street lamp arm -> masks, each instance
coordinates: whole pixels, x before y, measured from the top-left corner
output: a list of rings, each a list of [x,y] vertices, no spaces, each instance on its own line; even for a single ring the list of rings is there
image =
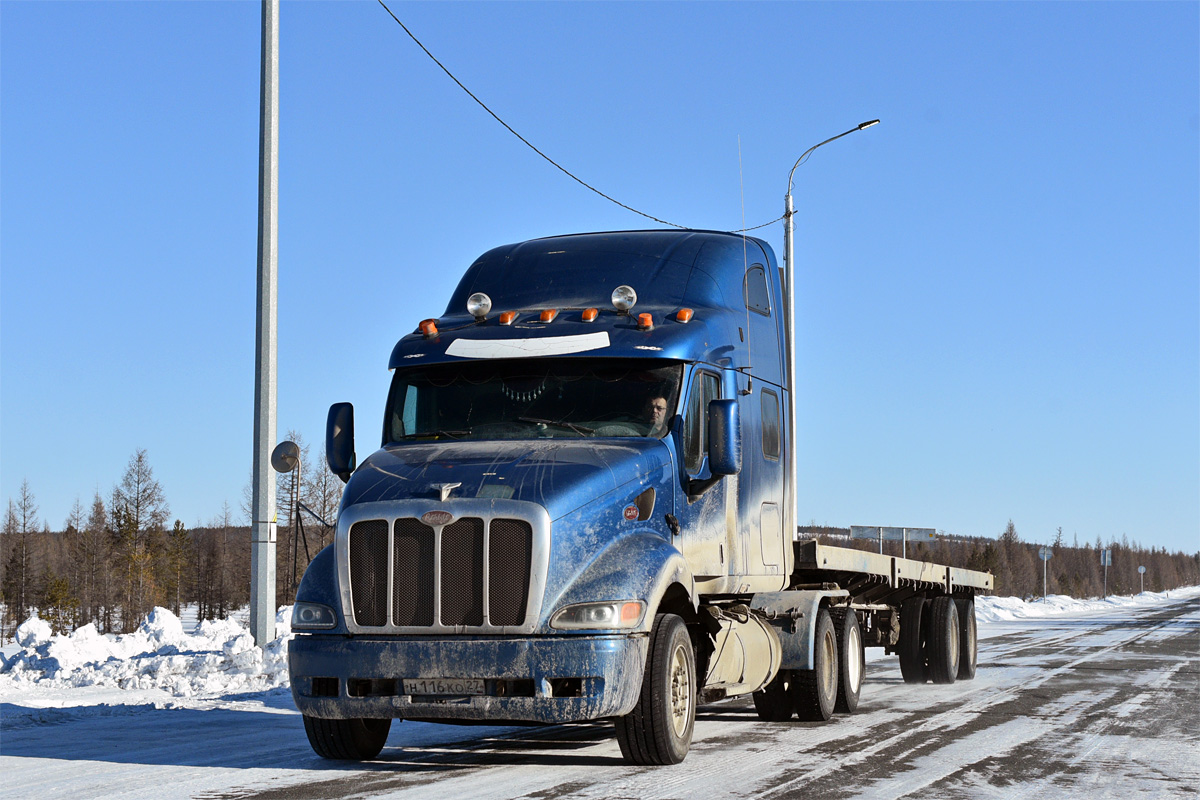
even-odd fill
[[[855,127],[819,143],[811,147],[807,150],[799,157],[789,173],[789,179],[788,194],[791,194],[793,187],[794,172],[807,158],[810,154],[820,147],[854,132],[860,131],[879,123],[878,119],[862,123]]]

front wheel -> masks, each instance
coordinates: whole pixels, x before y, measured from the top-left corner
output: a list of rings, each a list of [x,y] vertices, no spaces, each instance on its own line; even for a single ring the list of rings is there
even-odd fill
[[[323,719],[304,715],[303,719],[306,733],[313,750],[320,756],[328,759],[358,761],[374,759],[380,752],[386,742],[392,719]]]
[[[667,765],[681,763],[689,751],[695,720],[697,687],[694,649],[685,624],[679,616],[672,614],[658,614],[650,635],[640,697],[632,712],[616,720],[617,740],[623,756],[630,763],[642,765]]]

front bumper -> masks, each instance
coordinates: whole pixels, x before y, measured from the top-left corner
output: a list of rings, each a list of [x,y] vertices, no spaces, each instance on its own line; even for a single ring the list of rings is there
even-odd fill
[[[549,723],[580,721],[627,714],[638,701],[648,642],[645,634],[594,636],[561,635],[523,638],[477,637],[424,637],[378,638],[309,634],[295,636],[289,646],[289,667],[293,699],[302,714],[327,719],[366,718],[408,718],[471,721],[523,721]],[[410,696],[403,693],[403,679],[484,679],[484,695]]]

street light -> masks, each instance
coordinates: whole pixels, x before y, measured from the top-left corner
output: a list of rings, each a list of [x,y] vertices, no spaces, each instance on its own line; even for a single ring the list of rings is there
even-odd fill
[[[784,245],[785,273],[787,284],[787,311],[785,320],[788,357],[789,413],[788,422],[789,440],[795,448],[796,388],[795,373],[796,369],[794,336],[795,316],[793,221],[794,213],[792,191],[795,170],[819,147],[855,132],[860,131],[878,124],[879,119],[864,122],[851,129],[812,146],[799,157],[789,173],[788,189],[785,198],[784,231]],[[796,512],[796,455],[794,451],[788,459],[787,478],[787,504],[785,508],[785,524],[794,537],[796,529],[794,516]]]

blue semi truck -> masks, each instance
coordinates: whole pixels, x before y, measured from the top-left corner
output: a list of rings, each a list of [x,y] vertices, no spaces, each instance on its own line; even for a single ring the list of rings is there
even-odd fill
[[[314,751],[327,758],[363,760],[379,754],[393,719],[555,723],[612,718],[623,757],[635,764],[678,764],[689,751],[697,705],[748,693],[764,721],[823,720],[859,704],[866,645],[898,653],[905,680],[944,682],[973,677],[976,663],[974,593],[991,588],[991,575],[797,539],[792,337],[787,281],[768,244],[754,237],[691,230],[591,233],[538,239],[489,250],[467,269],[441,318],[425,320],[395,345],[380,449],[356,464],[353,408],[342,402],[330,408],[326,443],[329,468],[346,482],[334,543],[313,558],[296,593],[289,658],[292,692]]]

